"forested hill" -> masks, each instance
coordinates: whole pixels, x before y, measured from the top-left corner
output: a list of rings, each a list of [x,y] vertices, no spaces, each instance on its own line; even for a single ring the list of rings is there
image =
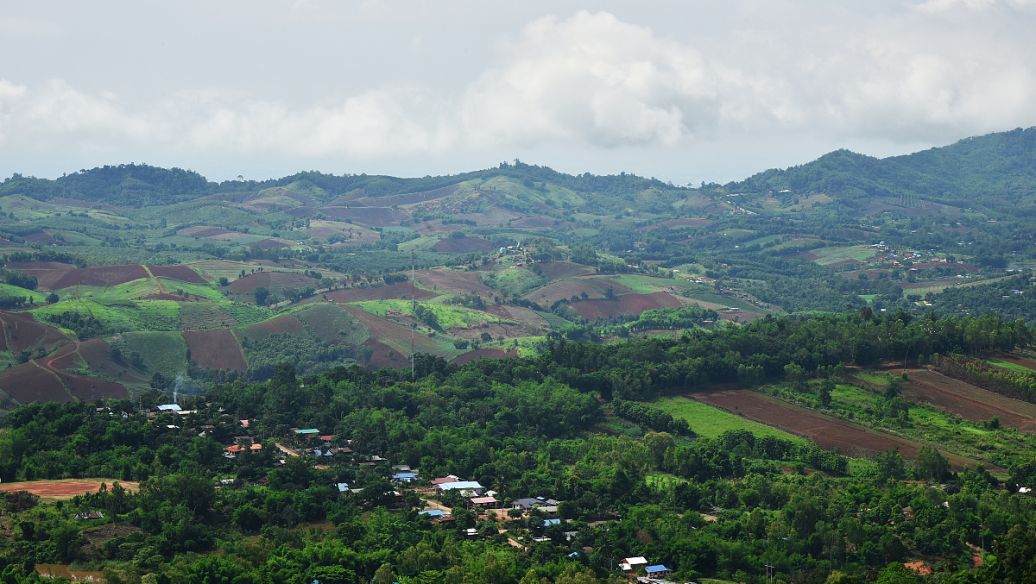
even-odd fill
[[[726,184],[727,192],[765,193],[769,191],[779,192],[786,189],[800,194],[823,193],[841,198],[849,203],[862,198],[877,197],[912,197],[957,206],[979,207],[1013,213],[1036,213],[1036,127],[964,139],[949,146],[931,149],[907,155],[879,159],[845,150],[831,152],[812,162],[782,170],[769,170],[755,175],[743,181]]]
[[[381,175],[353,174],[336,175],[313,171],[302,172],[286,177],[262,181],[240,180],[213,182],[195,172],[178,168],[168,169],[146,165],[128,164],[82,170],[53,180],[14,175],[0,183],[0,195],[21,195],[40,200],[59,198],[75,199],[125,207],[137,207],[175,203],[215,194],[252,193],[275,187],[289,187],[325,202],[340,196],[376,198],[407,194],[426,193],[447,189],[455,189],[470,181],[490,181],[494,179],[510,179],[527,188],[550,194],[560,190],[593,196],[606,207],[628,205],[630,195],[650,190],[684,194],[686,190],[659,181],[625,173],[604,176],[588,174],[568,175],[543,166],[529,165],[516,161],[492,168],[455,175],[403,178]]]

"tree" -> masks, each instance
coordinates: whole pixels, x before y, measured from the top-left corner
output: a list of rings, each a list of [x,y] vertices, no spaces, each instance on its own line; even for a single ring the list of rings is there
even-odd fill
[[[257,305],[261,306],[265,306],[269,303],[270,299],[270,293],[268,289],[264,287],[257,287],[254,293],[255,300]]]
[[[898,480],[905,478],[906,474],[905,464],[903,459],[898,450],[890,450],[880,454],[876,457],[879,479],[883,481]]]
[[[942,481],[948,478],[951,474],[949,462],[939,451],[930,446],[924,446],[918,454],[914,470],[918,478]]]

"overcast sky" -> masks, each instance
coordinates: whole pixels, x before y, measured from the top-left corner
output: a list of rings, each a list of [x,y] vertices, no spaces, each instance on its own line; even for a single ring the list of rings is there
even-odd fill
[[[570,172],[633,172],[682,184],[739,179],[760,170],[803,163],[840,147],[878,156],[906,153],[977,134],[1036,125],[1036,0],[792,1],[775,0],[570,2],[565,0],[506,2],[446,0],[230,0],[32,1],[0,0],[0,176],[19,173],[50,177],[98,165],[137,162],[194,169],[214,179],[277,177],[300,170],[421,176],[486,168],[516,158]]]

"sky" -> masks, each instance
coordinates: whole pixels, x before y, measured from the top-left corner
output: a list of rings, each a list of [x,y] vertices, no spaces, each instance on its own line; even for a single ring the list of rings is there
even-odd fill
[[[1036,125],[1036,0],[723,0],[637,0],[488,2],[484,0],[144,0],[108,1],[0,0],[0,178],[17,173],[51,178],[98,165],[134,162],[194,169],[212,179],[280,177],[300,170],[421,176],[481,169],[516,159],[572,173],[634,173],[682,184],[736,180],[766,169],[801,164],[840,147],[882,157],[948,144],[968,136]]]

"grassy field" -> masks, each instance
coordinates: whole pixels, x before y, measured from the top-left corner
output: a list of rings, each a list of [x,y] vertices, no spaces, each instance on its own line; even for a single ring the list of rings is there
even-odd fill
[[[612,279],[621,285],[626,287],[639,294],[647,294],[660,291],[675,286],[682,286],[683,282],[673,279],[662,278],[643,275],[629,274],[621,274],[613,277]]]
[[[685,420],[696,434],[706,437],[715,437],[732,430],[746,430],[758,437],[770,436],[799,443],[806,443],[803,438],[696,401],[692,399],[680,396],[663,398],[654,402],[653,405],[667,412],[676,418]]]
[[[4,283],[0,283],[0,299],[17,298],[30,298],[34,304],[41,304],[45,302],[46,295],[35,291]]]
[[[855,246],[827,247],[815,249],[810,252],[816,257],[815,262],[820,265],[825,266],[849,260],[864,262],[875,255],[874,249],[867,245],[857,245]]]
[[[985,361],[991,365],[1015,371],[1028,374],[1032,373],[1032,370],[1022,365],[1007,361],[996,359],[988,359]]]
[[[149,375],[159,371],[168,378],[174,378],[179,373],[185,370],[187,364],[186,359],[187,345],[179,332],[128,332],[115,337],[109,342],[113,347],[117,347],[127,359],[134,352],[139,353]]]
[[[72,299],[74,300],[64,300],[56,304],[35,309],[33,315],[45,321],[64,313],[73,312],[91,316],[101,322],[109,332],[119,332],[136,330],[159,331],[171,331],[179,329],[180,320],[179,316],[180,308],[178,302],[165,300],[135,300],[109,305],[99,303],[93,300]]]
[[[486,285],[496,289],[508,295],[519,296],[547,283],[546,279],[522,267],[509,267],[499,271],[483,274],[483,280]]]

